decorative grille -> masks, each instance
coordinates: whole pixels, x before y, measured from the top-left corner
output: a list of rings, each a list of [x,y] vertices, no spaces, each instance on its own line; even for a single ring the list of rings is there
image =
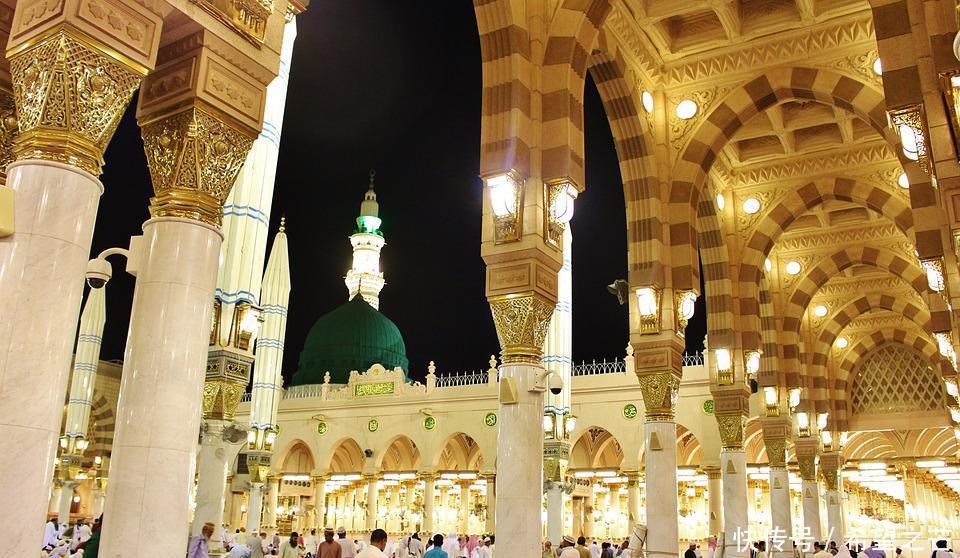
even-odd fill
[[[864,357],[855,377],[852,389],[852,409],[854,414],[874,415],[898,412],[944,410],[943,389],[936,373],[931,369],[926,358],[918,352],[905,346],[896,344],[888,344],[875,349]]]

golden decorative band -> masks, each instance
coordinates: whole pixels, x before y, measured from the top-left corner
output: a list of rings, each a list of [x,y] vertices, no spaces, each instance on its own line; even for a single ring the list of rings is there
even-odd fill
[[[798,455],[797,458],[801,479],[805,481],[816,481],[816,455]]]
[[[769,465],[772,468],[786,468],[786,438],[779,438],[763,437],[767,452]]]
[[[542,348],[554,309],[555,304],[533,292],[500,296],[490,299],[490,306],[502,352],[502,364],[526,363],[542,366]]]
[[[638,372],[637,374],[645,408],[645,417],[648,422],[663,420],[673,420],[675,416],[676,403],[679,390],[680,377],[671,371],[665,371],[652,373],[646,372]]]
[[[203,396],[203,415],[205,419],[226,420],[233,420],[236,409],[244,393],[246,382],[239,382],[222,378],[207,380],[204,385]]]
[[[13,148],[17,160],[40,159],[65,163],[78,167],[96,176],[100,174],[105,150],[133,93],[139,86],[143,78],[142,68],[123,64],[116,57],[106,55],[96,42],[75,28],[63,25],[41,39],[11,55],[10,62],[19,131]]]
[[[716,416],[721,442],[721,446],[723,450],[732,451],[742,451],[744,447],[744,438],[746,417],[738,413],[736,414],[723,415],[717,414]]]

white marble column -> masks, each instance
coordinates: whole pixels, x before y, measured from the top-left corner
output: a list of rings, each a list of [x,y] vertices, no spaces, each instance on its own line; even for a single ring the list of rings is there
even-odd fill
[[[263,499],[263,491],[264,485],[260,483],[251,483],[250,485],[247,509],[247,522],[246,527],[248,536],[261,531],[260,527],[261,523]]]
[[[205,522],[209,522],[215,525],[214,534],[211,538],[209,548],[213,550],[222,550],[222,524],[225,506],[225,495],[224,491],[229,470],[227,444],[222,435],[223,428],[229,423],[217,420],[207,420],[207,432],[202,434],[198,459],[199,469],[195,500],[196,506],[190,532],[192,536],[200,533]]]
[[[789,490],[789,477],[787,467],[771,466],[769,473],[771,512],[771,524],[773,529],[779,529],[789,543],[792,536],[792,526],[790,497]],[[786,542],[780,551],[770,548],[776,558],[792,555],[792,549]]]
[[[722,477],[724,529],[725,539],[725,556],[736,557],[743,557],[748,555],[748,549],[744,549],[742,541],[749,537],[748,532],[746,459],[745,452],[742,448],[722,450],[720,456]]]
[[[50,496],[47,509],[47,514],[59,514],[61,497],[61,488],[58,480],[58,482],[53,489]]]
[[[63,481],[61,489],[61,493],[58,512],[58,523],[68,525],[70,524],[70,515],[76,488],[78,484],[77,482],[69,481]]]
[[[562,542],[563,532],[563,495],[562,486],[560,482],[549,481],[547,485],[546,497],[547,519],[547,539],[557,546]]]
[[[497,503],[496,492],[497,487],[495,474],[487,475],[487,487],[486,500],[487,504],[485,530],[489,534],[495,534],[496,530],[496,522],[495,524]]]
[[[719,467],[713,467],[705,470],[707,477],[708,513],[708,531],[711,536],[719,535],[723,530],[724,521],[723,512],[723,506],[722,477]]]
[[[96,489],[93,493],[93,511],[92,515],[94,519],[99,518],[103,513],[106,496],[105,492]]]
[[[314,513],[317,529],[324,529],[326,525],[325,509],[326,505],[326,478],[322,475],[313,476],[314,500]]]
[[[264,528],[272,532],[277,530],[278,525],[277,516],[277,512],[279,500],[279,477],[269,477],[267,487],[267,491],[266,495],[267,499],[264,515]]]
[[[648,527],[646,545],[648,558],[676,558],[678,554],[678,520],[676,440],[676,423],[671,419],[652,420],[648,417],[645,427],[646,500],[646,519]],[[656,444],[651,444],[651,436],[655,436],[658,440]]]
[[[160,554],[173,556],[185,553],[188,537],[189,497],[193,483],[211,317],[213,293],[222,236],[216,227],[190,219],[168,217],[151,219],[144,224],[138,272],[126,348],[110,470],[110,489],[107,496],[101,551],[102,556]],[[220,484],[217,498],[223,498]]]
[[[627,514],[628,518],[627,527],[627,532],[629,536],[633,531],[633,527],[640,522],[640,487],[639,474],[635,472],[631,472],[627,474],[628,481],[627,492]]]
[[[434,534],[434,515],[435,493],[435,475],[428,474],[423,476],[424,484],[424,490],[423,521],[422,530],[429,537]]]
[[[819,487],[816,480],[809,480],[803,479],[801,485],[802,503],[804,526],[809,528],[810,536],[816,540],[822,540],[822,532],[820,516],[820,504]]]
[[[229,525],[231,529],[237,529],[242,527],[247,528],[242,523],[243,520],[242,515],[243,514],[242,507],[243,498],[241,493],[232,492],[230,496],[231,501],[230,512],[230,518]],[[247,530],[248,535],[252,534],[248,528]]]
[[[573,531],[572,535],[575,538],[580,536],[583,532],[583,499],[575,496],[572,500],[573,524]]]
[[[582,509],[584,518],[583,521],[583,536],[588,538],[594,536],[594,513],[596,498],[593,492],[593,485],[591,484],[588,495],[583,500],[583,504]]]
[[[543,398],[541,393],[529,391],[535,381],[536,375],[542,372],[542,366],[519,362],[500,365],[500,381],[515,381],[518,399],[516,403],[499,405],[497,460],[499,500],[496,511],[497,547],[509,549],[515,556],[539,556],[541,552],[541,512],[543,465],[543,433],[542,426]]]
[[[824,495],[826,501],[827,515],[828,540],[837,542],[838,545],[844,543],[844,530],[841,491],[834,489],[827,489]]]
[[[59,163],[32,160],[12,163],[7,170],[7,186],[14,190],[15,235],[0,240],[0,451],[5,457],[5,474],[0,475],[0,493],[17,505],[0,509],[0,522],[7,527],[5,550],[12,555],[29,556],[40,546],[56,458],[71,359],[98,201],[104,187],[96,177],[75,167]]]
[[[469,483],[463,482],[460,486],[460,498],[459,531],[462,533],[469,533],[470,497]]]
[[[377,479],[374,477],[369,477],[367,481],[366,519],[366,523],[365,527],[368,532],[372,532],[376,528],[377,504],[378,500]]]

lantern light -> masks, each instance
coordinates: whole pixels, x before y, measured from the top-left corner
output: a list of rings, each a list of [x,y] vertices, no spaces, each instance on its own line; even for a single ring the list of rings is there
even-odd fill
[[[772,269],[772,263],[770,259],[766,258],[764,262],[764,267],[767,272],[770,272]]]
[[[872,65],[873,72],[878,76],[882,76],[882,62],[881,60],[878,56],[874,61]]]
[[[656,292],[653,287],[642,287],[637,289],[636,293],[638,302],[638,310],[640,315],[644,317],[654,316],[657,314],[658,308]]]
[[[765,402],[767,406],[776,406],[778,402],[778,391],[776,387],[769,386],[764,388],[764,394]]]
[[[731,366],[731,358],[730,351],[724,348],[720,348],[715,350],[715,355],[717,367],[718,371],[725,371],[730,370]]]
[[[496,217],[505,217],[515,214],[517,209],[517,194],[518,186],[512,178],[507,174],[499,174],[491,177],[487,179],[487,185],[490,191],[491,209]]]

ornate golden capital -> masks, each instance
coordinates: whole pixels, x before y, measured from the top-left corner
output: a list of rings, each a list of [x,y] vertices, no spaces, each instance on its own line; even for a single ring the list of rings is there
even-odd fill
[[[490,305],[501,349],[503,364],[521,363],[542,364],[542,349],[548,327],[556,304],[533,292],[490,298]]]
[[[249,452],[246,458],[251,483],[257,483],[262,484],[267,482],[271,461],[271,454],[263,452]]]
[[[746,417],[738,413],[736,414],[717,414],[716,417],[721,441],[722,449],[727,450],[736,451],[743,450],[744,444],[744,435],[745,431]]]
[[[816,455],[798,455],[797,458],[801,479],[805,481],[816,481]]]
[[[10,56],[10,62],[19,131],[14,147],[17,160],[38,159],[67,163],[96,175],[100,174],[105,150],[134,91],[140,86],[144,73],[142,66],[124,63],[118,58],[107,54],[98,42],[71,26],[64,25]],[[13,122],[5,122],[6,128]]]
[[[771,468],[786,468],[786,438],[777,438],[764,436],[763,440],[765,444],[767,452],[769,464]]]
[[[722,472],[720,468],[715,466],[710,466],[708,467],[702,467],[702,472],[706,475],[708,479],[712,479],[716,480],[722,478]]]
[[[4,184],[6,179],[6,167],[15,160],[14,147],[14,141],[19,129],[17,121],[15,102],[12,93],[5,91],[0,87],[0,184]]]
[[[822,468],[825,486],[827,490],[838,490],[839,482],[838,470],[832,469]]]
[[[203,395],[203,415],[205,419],[224,420],[233,420],[236,409],[245,390],[246,383],[238,382],[223,378],[205,380]]]
[[[221,116],[218,111],[205,107],[202,103],[196,102],[184,110],[141,121],[142,135],[155,194],[151,201],[150,211],[153,217],[179,217],[193,219],[219,227],[222,220],[222,207],[249,152],[255,138],[247,127],[234,124],[232,120]]]
[[[680,382],[680,376],[672,371],[654,372],[642,372],[638,371],[637,375],[645,407],[645,415],[647,420],[669,420],[674,418],[676,404]]]

